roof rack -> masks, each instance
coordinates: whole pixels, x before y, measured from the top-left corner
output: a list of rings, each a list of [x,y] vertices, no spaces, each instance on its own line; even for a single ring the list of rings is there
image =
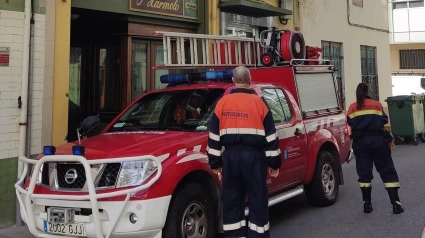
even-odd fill
[[[163,38],[164,56],[164,64],[154,66],[153,69],[157,69],[166,68],[171,69],[175,68],[177,69],[212,68],[216,69],[220,68],[227,68],[236,67],[241,65],[248,66],[257,66],[260,61],[260,57],[262,50],[260,46],[258,38],[244,38],[228,36],[212,35],[171,32],[155,31],[153,36],[160,36]],[[187,46],[189,46],[189,52],[187,52]],[[176,55],[172,53],[175,49]]]
[[[271,67],[261,65],[260,57],[266,50],[261,43],[261,39],[257,38],[254,32],[254,38],[245,38],[230,36],[186,33],[173,32],[155,31],[152,35],[163,38],[163,51],[164,63],[153,67],[154,70],[167,68],[168,69],[209,69],[220,70],[232,68],[243,65],[250,68],[255,67]],[[278,62],[275,66],[294,66],[299,65],[330,66],[330,60],[311,58],[313,59],[291,59],[290,61]]]

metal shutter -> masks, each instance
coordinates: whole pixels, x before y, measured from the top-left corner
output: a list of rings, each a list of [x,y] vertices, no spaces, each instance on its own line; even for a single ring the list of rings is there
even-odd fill
[[[301,105],[301,110],[304,112],[309,112],[317,110],[329,109],[338,107],[338,103],[337,99],[335,86],[333,77],[333,73],[311,73],[305,74],[296,74],[296,79],[298,90],[299,98]]]

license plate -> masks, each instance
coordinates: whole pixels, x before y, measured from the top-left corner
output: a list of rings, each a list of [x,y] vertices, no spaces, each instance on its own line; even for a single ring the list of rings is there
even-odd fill
[[[44,221],[44,231],[48,233],[51,233],[65,235],[76,236],[87,237],[84,224],[74,223],[65,224],[63,223],[53,223],[46,221]]]

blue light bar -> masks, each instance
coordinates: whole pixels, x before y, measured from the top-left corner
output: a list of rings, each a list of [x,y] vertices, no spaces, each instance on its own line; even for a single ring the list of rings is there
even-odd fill
[[[84,156],[85,149],[86,148],[80,145],[76,145],[72,147],[72,149],[73,155]]]
[[[167,83],[172,85],[187,84],[190,82],[208,81],[231,82],[232,80],[233,74],[233,70],[225,70],[223,71],[210,71],[198,73],[184,74],[176,74],[162,75],[160,78],[161,83]]]
[[[46,155],[54,155],[56,151],[56,150],[55,146],[44,146],[43,149],[43,154]]]

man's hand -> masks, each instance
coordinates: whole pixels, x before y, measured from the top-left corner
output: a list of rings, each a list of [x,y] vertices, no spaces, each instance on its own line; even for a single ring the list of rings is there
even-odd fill
[[[268,168],[268,172],[271,177],[275,177],[276,178],[279,174],[279,169],[275,170],[271,168]]]
[[[214,169],[213,172],[218,175],[219,180],[221,181],[222,179],[222,168],[217,168],[219,169]]]

